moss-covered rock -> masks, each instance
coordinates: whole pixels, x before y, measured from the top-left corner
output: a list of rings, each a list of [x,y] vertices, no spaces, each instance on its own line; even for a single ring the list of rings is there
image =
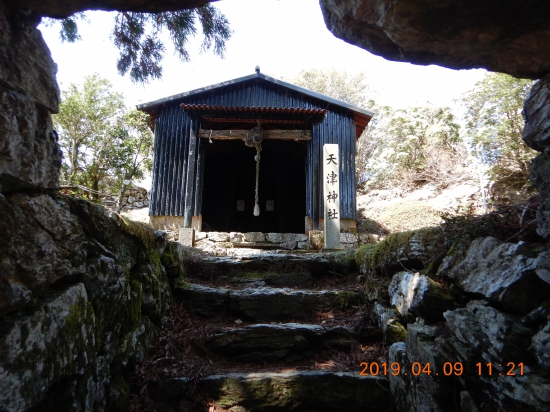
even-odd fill
[[[356,292],[350,291],[340,290],[342,291],[337,291],[336,304],[339,309],[343,310],[347,309],[353,305],[360,303],[360,297]]]
[[[7,219],[0,219],[2,231],[9,234],[8,241],[0,241],[0,259],[2,267],[0,279],[0,315],[10,312],[0,319],[0,374],[5,385],[0,385],[0,404],[10,410],[56,411],[61,410],[127,410],[128,390],[125,381],[128,369],[143,359],[158,329],[154,326],[148,316],[160,326],[171,302],[171,292],[160,256],[165,250],[165,236],[144,225],[125,220],[101,207],[81,199],[44,195],[13,194],[8,197],[0,196],[0,210]]]
[[[396,309],[382,303],[376,301],[373,311],[377,325],[383,331],[383,340],[385,344],[390,345],[396,342],[404,342],[407,337],[407,332],[403,324],[402,318]]]
[[[84,375],[97,375],[96,364],[99,348],[96,320],[92,306],[88,300],[84,285],[80,283],[58,291],[51,291],[49,296],[30,314],[13,315],[2,322],[0,341],[0,351],[1,355],[0,372],[2,383],[0,387],[0,403],[5,410],[27,410],[43,401],[46,397],[46,388],[54,387],[58,383]],[[81,410],[85,399],[72,399],[79,404]],[[103,399],[94,399],[102,406]]]
[[[141,313],[151,319],[155,324],[160,325],[165,317],[172,301],[172,296],[165,270],[161,262],[160,254],[155,249],[150,249],[142,258],[143,263],[131,271],[131,278],[136,280],[141,283],[142,291],[142,302]]]
[[[413,231],[393,233],[377,244],[367,244],[357,249],[355,253],[355,258],[356,264],[362,273],[367,273],[372,271],[376,271],[381,274],[390,275],[404,269],[414,269],[418,270],[423,269],[433,260],[445,250],[444,236],[442,232],[439,228],[426,228]]]
[[[374,272],[366,276],[365,287],[364,291],[365,293],[365,298],[369,301],[389,301],[389,297],[388,288],[391,278],[390,277],[377,275]]]

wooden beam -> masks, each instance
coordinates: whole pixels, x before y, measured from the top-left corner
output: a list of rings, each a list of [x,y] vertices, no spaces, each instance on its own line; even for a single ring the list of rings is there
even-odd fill
[[[263,130],[263,138],[266,139],[290,140],[305,141],[312,140],[311,131],[307,130]],[[199,138],[205,138],[223,140],[242,140],[248,136],[249,130],[211,130],[199,129]]]
[[[235,118],[219,117],[203,116],[203,120],[210,122],[222,123],[249,123],[257,125],[258,119],[250,118]],[[306,126],[308,125],[308,120],[294,119],[261,119],[261,124],[290,124]]]

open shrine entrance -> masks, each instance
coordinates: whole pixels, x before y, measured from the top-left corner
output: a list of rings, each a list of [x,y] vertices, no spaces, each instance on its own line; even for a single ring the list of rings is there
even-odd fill
[[[203,140],[205,161],[202,210],[203,230],[227,232],[262,232],[285,233],[305,233],[305,198],[306,194],[305,175],[306,143],[301,141],[275,140],[263,140],[261,144],[261,154],[259,180],[259,198],[260,216],[254,216],[256,167],[255,157],[256,149],[245,145],[242,140],[214,140],[210,145],[207,140]]]
[[[306,199],[306,154],[307,142],[312,140],[312,126],[319,123],[325,118],[326,109],[314,109],[270,107],[236,107],[182,104],[181,108],[193,119],[197,120],[200,125],[198,132],[204,156],[204,169],[202,189],[202,230],[226,232],[305,233]],[[261,149],[259,166],[256,161],[257,148]],[[256,200],[260,209],[259,215],[254,214]],[[257,177],[259,177],[257,196],[256,191]]]

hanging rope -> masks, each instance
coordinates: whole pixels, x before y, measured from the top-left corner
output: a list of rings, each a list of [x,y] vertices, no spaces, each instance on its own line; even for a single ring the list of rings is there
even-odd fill
[[[253,212],[254,216],[259,216],[260,212],[259,203],[258,205],[259,199],[259,173],[260,161],[261,143],[256,146],[257,153],[254,159],[255,159],[256,163],[256,171],[255,192],[255,203],[254,210]]]

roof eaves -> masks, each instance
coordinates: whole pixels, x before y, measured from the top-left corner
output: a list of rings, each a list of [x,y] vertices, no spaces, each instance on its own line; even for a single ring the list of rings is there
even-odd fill
[[[296,85],[271,77],[261,73],[254,73],[254,74],[219,83],[201,88],[181,93],[157,100],[136,105],[136,109],[147,111],[147,109],[153,109],[158,106],[186,97],[202,93],[207,91],[258,78],[265,80],[296,91],[334,105],[348,109],[354,112],[360,113],[372,118],[375,114],[368,110],[359,107],[330,97]]]
[[[160,99],[153,101],[142,103],[135,106],[139,110],[145,110],[154,108],[154,107],[190,96],[202,93],[211,90],[245,81],[253,79],[260,76],[256,73],[254,74],[238,78],[197,89],[173,95]]]

